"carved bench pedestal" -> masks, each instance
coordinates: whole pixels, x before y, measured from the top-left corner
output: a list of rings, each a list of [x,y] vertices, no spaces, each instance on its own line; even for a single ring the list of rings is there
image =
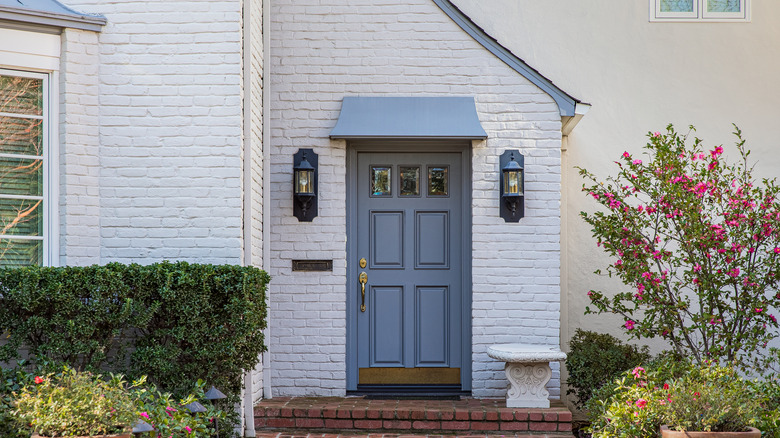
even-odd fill
[[[488,347],[487,354],[492,358],[506,362],[505,371],[509,384],[507,395],[507,407],[532,408],[550,408],[549,394],[545,387],[552,375],[549,363],[553,361],[560,361],[565,359],[567,355],[556,348],[525,344],[499,344]]]

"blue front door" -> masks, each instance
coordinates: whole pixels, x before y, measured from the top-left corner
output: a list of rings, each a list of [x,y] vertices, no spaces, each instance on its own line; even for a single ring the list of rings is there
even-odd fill
[[[357,348],[357,382],[358,386],[393,385],[447,385],[460,387],[463,356],[463,240],[464,227],[462,211],[464,196],[462,154],[457,152],[423,153],[399,152],[358,152],[355,167],[357,186],[355,214],[357,225],[353,235],[357,241],[350,262],[358,265],[350,271],[357,276],[351,290],[358,292],[350,311],[356,324]]]

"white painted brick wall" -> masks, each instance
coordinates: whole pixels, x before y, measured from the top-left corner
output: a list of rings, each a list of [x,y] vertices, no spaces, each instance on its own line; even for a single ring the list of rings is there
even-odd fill
[[[99,157],[100,175],[90,174],[90,192],[99,191],[100,204],[83,214],[92,220],[78,223],[93,227],[86,241],[77,243],[65,233],[64,253],[78,258],[73,261],[106,263],[111,261],[149,263],[165,259],[210,263],[240,263],[242,255],[242,180],[241,25],[241,2],[236,0],[107,1],[103,0],[66,0],[67,5],[81,11],[101,13],[109,20],[93,49],[99,52],[92,66],[99,67],[97,92],[91,90],[92,99],[99,95],[99,154],[96,148],[88,154],[93,161]],[[78,218],[75,211],[65,213],[65,229]],[[90,259],[84,259],[86,250],[78,245],[89,246]]]
[[[244,25],[249,27],[249,42],[248,53],[243,56],[249,56],[250,92],[250,100],[251,106],[249,150],[251,154],[251,167],[249,187],[251,191],[251,259],[248,264],[259,267],[263,267],[263,167],[264,160],[263,152],[263,63],[264,59],[263,42],[262,0],[250,0],[249,20],[246,20],[246,10]],[[261,362],[252,373],[252,400],[257,401],[263,398],[263,366]]]
[[[472,154],[473,176],[473,396],[499,397],[505,394],[504,366],[485,355],[486,347],[497,342],[523,342],[559,346],[560,292],[560,115],[552,99],[476,43],[429,0],[411,0],[401,3],[388,0],[274,0],[272,5],[271,54],[272,103],[271,222],[271,335],[272,355],[271,377],[275,395],[341,395],[345,394],[346,290],[345,141],[330,141],[328,135],[336,121],[344,95],[466,95],[475,97],[479,116],[490,139],[474,143]],[[526,158],[526,217],[518,224],[507,224],[499,217],[498,156],[507,148],[520,149]],[[313,147],[319,155],[319,216],[311,223],[300,223],[292,215],[292,153],[303,147]],[[334,259],[333,273],[291,272],[292,258]],[[552,397],[559,397],[560,377],[556,366],[550,388]]]
[[[74,29],[64,29],[61,38],[59,89],[59,103],[60,121],[52,123],[52,129],[59,129],[59,157],[60,248],[60,265],[91,265],[99,262],[100,254],[100,207],[99,188],[100,164],[98,87],[99,77],[98,33]]]

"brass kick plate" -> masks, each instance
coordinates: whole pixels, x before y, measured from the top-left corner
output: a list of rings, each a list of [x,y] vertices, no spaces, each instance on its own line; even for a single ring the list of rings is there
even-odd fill
[[[361,268],[365,268],[367,266],[367,262],[365,258],[361,258],[359,262],[360,269]]]
[[[359,384],[369,385],[390,384],[406,384],[410,385],[419,384],[439,385],[448,384],[460,384],[460,368],[359,368]]]

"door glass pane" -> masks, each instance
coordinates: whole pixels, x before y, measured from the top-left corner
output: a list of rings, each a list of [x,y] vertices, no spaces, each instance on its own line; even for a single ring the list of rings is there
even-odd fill
[[[42,200],[0,199],[0,236],[13,235],[42,236],[42,228],[43,224],[41,210]]]
[[[371,166],[371,196],[392,196],[391,187],[391,179],[392,167],[388,166]]]
[[[40,265],[43,261],[43,244],[42,240],[1,239],[0,239],[0,267],[19,267],[31,265]]]
[[[741,0],[707,0],[707,12],[741,12]]]
[[[660,0],[660,8],[661,12],[694,12],[694,0]]]
[[[7,154],[14,154],[42,156],[42,129],[43,119],[27,119],[14,117],[0,116],[0,152]]]
[[[8,195],[39,196],[43,196],[43,183],[42,160],[9,158],[0,157],[0,194]]]
[[[43,111],[43,96],[42,79],[27,78],[12,76],[0,76],[0,112],[21,114],[28,115],[42,115]]]
[[[448,167],[444,166],[433,166],[428,168],[428,196],[448,196]]]
[[[410,167],[412,166],[400,166],[400,196],[420,196],[420,167],[418,166]]]

